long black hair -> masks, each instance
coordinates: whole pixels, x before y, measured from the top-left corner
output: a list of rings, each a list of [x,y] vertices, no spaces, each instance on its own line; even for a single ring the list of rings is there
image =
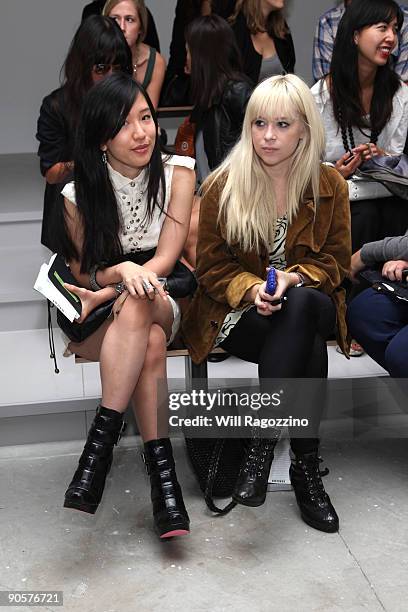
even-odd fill
[[[248,79],[242,72],[241,57],[233,31],[227,21],[217,15],[196,17],[188,26],[186,30],[186,42],[189,48],[191,56],[191,99],[196,109],[205,111],[222,95],[227,81],[231,80],[240,81]]]
[[[118,66],[124,73],[133,74],[132,57],[130,49],[120,28],[113,19],[99,15],[91,15],[81,23],[74,36],[62,69],[63,75],[63,83],[64,99],[67,109],[66,115],[69,117],[73,130],[78,122],[83,99],[86,93],[93,85],[92,72],[94,66],[100,64],[113,64]]]
[[[343,141],[347,140],[345,130],[355,126],[361,129],[367,129],[368,125],[364,118],[365,112],[362,105],[358,66],[358,49],[354,41],[355,33],[368,26],[383,22],[389,24],[393,19],[397,18],[397,29],[401,29],[403,22],[403,14],[397,3],[393,0],[353,0],[346,10],[340,22],[334,46],[330,70],[330,89],[335,119],[342,130]],[[389,120],[392,113],[393,97],[402,83],[388,61],[386,65],[378,67],[375,78],[374,87],[370,110],[371,139],[375,141]]]
[[[122,73],[115,73],[96,84],[87,94],[84,101],[80,119],[74,157],[74,171],[76,202],[83,224],[83,245],[82,252],[78,253],[67,231],[65,222],[59,251],[67,259],[81,260],[81,272],[88,272],[93,265],[105,262],[111,264],[118,262],[123,254],[119,236],[121,225],[116,199],[106,163],[103,158],[101,147],[116,136],[123,125],[138,95],[144,95],[156,127],[156,138],[150,161],[147,166],[147,209],[144,220],[151,221],[156,206],[163,212],[166,189],[163,165],[158,136],[158,124],[154,108],[150,99],[144,88],[131,77]]]

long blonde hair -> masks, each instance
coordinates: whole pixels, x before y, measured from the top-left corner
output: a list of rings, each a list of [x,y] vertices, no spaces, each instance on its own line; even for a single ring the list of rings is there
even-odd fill
[[[238,242],[245,251],[254,250],[258,253],[274,240],[277,215],[276,199],[271,181],[254,150],[251,130],[253,121],[260,117],[270,121],[282,116],[295,119],[300,118],[304,125],[305,133],[293,155],[287,186],[287,215],[289,224],[295,218],[307,187],[311,184],[314,198],[317,204],[319,194],[320,164],[325,146],[324,129],[319,113],[310,90],[303,80],[292,74],[274,76],[258,84],[250,98],[246,110],[241,137],[223,163],[207,177],[202,187],[202,194],[206,194],[216,182],[220,181],[223,185],[220,195],[218,220],[225,219],[228,243]]]
[[[131,0],[135,8],[138,13],[141,25],[141,29],[138,37],[137,44],[143,41],[146,35],[147,29],[148,17],[147,10],[145,5],[144,0]],[[102,13],[104,16],[108,16],[114,8],[116,6],[124,0],[107,0],[103,8]]]
[[[286,23],[283,10],[272,10],[266,21],[266,23],[261,9],[261,0],[237,0],[234,12],[228,20],[233,23],[240,12],[242,12],[246,20],[248,28],[252,34],[267,31],[269,35],[272,33],[279,38],[284,38],[289,31],[288,27]]]

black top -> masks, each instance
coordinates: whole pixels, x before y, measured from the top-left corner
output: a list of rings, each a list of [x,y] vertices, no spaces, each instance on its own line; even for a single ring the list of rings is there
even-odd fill
[[[146,6],[148,16],[147,31],[143,42],[148,45],[155,48],[160,53],[160,47],[158,35],[154,20],[150,11]],[[91,15],[96,14],[101,14],[104,6],[107,0],[95,0],[84,7],[82,15],[82,21]]]
[[[41,107],[38,121],[36,138],[39,142],[38,154],[40,158],[40,169],[43,176],[55,163],[72,161],[73,157],[74,137],[65,109],[64,96],[64,88],[59,88],[44,98]],[[44,198],[44,205],[41,240],[42,244],[54,251],[58,250],[52,240],[52,234],[50,230],[51,218],[55,213],[57,206],[62,206],[63,202],[61,191],[66,182],[72,181],[72,175],[68,175],[63,183],[55,184],[46,184]]]
[[[245,16],[242,12],[237,15],[237,18],[232,25],[242,57],[243,65],[243,72],[252,80],[254,84],[258,83],[262,60],[262,56],[255,50]],[[292,37],[289,32],[283,39],[270,34],[275,44],[277,55],[286,73],[290,73],[294,72],[295,62],[295,51]]]

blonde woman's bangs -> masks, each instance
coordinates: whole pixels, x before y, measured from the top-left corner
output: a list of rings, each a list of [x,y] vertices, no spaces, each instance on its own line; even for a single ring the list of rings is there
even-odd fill
[[[259,253],[273,243],[277,217],[276,197],[270,179],[259,159],[254,152],[251,126],[258,117],[270,121],[285,117],[288,121],[299,119],[305,124],[306,134],[300,141],[292,160],[292,169],[288,177],[286,199],[287,222],[292,223],[303,200],[306,189],[311,186],[316,208],[319,204],[320,161],[324,150],[324,127],[318,110],[307,84],[298,77],[292,74],[270,78],[260,83],[253,92],[248,103],[244,120],[242,135],[225,160],[206,180],[203,185],[203,197],[217,181],[221,180],[223,185],[219,198],[219,211],[218,220],[226,220],[226,238],[229,245],[237,241],[245,251],[254,250]]]
[[[283,117],[291,121],[301,117],[305,121],[305,113],[301,98],[296,90],[289,86],[288,82],[281,77],[277,76],[260,83],[251,96],[247,109],[249,122],[252,124],[254,120],[260,117],[269,121],[274,121]]]

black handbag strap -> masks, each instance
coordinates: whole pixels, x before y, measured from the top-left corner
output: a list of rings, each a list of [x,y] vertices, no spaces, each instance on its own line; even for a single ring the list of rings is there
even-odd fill
[[[211,458],[208,473],[207,481],[204,496],[207,506],[211,511],[220,515],[226,515],[238,504],[234,501],[229,502],[224,508],[220,508],[215,505],[213,498],[213,488],[219,463],[225,443],[225,439],[218,439],[214,447]]]

